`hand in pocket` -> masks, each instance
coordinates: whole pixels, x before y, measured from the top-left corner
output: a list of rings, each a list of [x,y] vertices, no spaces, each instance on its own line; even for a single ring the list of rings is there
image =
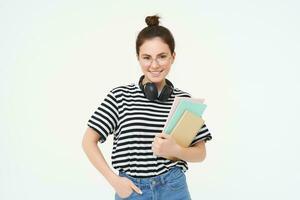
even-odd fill
[[[137,193],[141,194],[142,192],[131,180],[126,177],[119,177],[116,183],[114,188],[115,188],[117,194],[122,198],[126,198],[130,196],[133,192],[137,192]]]

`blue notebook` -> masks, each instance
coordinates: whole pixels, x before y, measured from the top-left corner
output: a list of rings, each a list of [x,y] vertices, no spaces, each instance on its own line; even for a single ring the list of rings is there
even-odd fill
[[[202,116],[203,113],[207,106],[207,105],[202,103],[192,102],[191,101],[182,99],[178,104],[175,111],[174,112],[165,128],[163,132],[167,133],[165,134],[170,134],[177,123],[180,119],[183,114],[186,110],[191,112],[198,116]]]

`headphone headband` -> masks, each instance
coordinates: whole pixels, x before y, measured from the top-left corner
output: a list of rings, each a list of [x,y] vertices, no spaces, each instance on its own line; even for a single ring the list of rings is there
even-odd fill
[[[145,76],[146,75],[142,75],[139,80],[139,86],[143,93],[144,93],[145,97],[151,101],[153,101],[157,99],[161,101],[167,101],[173,92],[174,87],[172,83],[172,82],[165,78],[166,83],[163,88],[159,96],[158,95],[158,91],[156,86],[155,83],[151,82],[148,82],[144,84],[142,82]]]

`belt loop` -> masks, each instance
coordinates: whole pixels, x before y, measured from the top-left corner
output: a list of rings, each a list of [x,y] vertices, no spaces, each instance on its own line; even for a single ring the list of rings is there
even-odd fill
[[[138,185],[137,186],[138,188],[142,189],[141,186],[141,178],[136,178],[136,181]]]
[[[163,175],[161,176],[160,177],[161,180],[160,180],[163,185],[165,184],[165,176]]]

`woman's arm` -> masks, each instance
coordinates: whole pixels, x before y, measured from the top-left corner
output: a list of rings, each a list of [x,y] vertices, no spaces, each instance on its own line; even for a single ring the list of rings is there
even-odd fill
[[[178,144],[176,142],[174,138],[169,135],[164,133],[161,133],[156,135],[152,144],[152,149],[155,155],[167,158],[169,159],[175,157],[179,159],[184,160],[188,162],[201,162],[205,159],[206,155],[205,141],[200,141],[190,147],[182,147]]]
[[[118,175],[114,173],[107,163],[97,144],[100,138],[100,136],[96,131],[89,127],[88,127],[84,135],[82,142],[82,147],[87,156],[90,161],[99,172],[105,177],[108,182],[112,185],[118,176]]]
[[[205,159],[206,155],[206,150],[205,143],[204,141],[200,141],[193,145],[194,146],[184,148],[184,147],[179,146],[178,151],[177,151],[175,156],[180,159],[184,160],[188,162],[201,162]]]
[[[130,180],[125,177],[121,177],[113,172],[111,168],[108,165],[99,148],[97,144],[100,138],[100,136],[96,131],[89,127],[88,127],[84,135],[82,142],[82,147],[87,156],[90,161],[94,166],[106,179],[119,195],[120,197],[124,198],[126,197],[134,190],[139,193],[141,193],[141,190]]]

